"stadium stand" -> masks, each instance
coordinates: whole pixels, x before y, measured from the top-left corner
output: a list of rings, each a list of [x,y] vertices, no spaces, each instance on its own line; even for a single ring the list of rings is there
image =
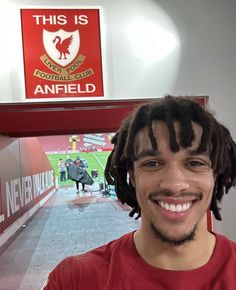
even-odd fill
[[[42,136],[38,137],[38,139],[46,153],[51,153],[62,152],[64,153],[76,151],[79,152],[104,151],[108,151],[112,149],[112,146],[110,141],[113,135],[112,133],[103,133],[99,134],[88,134],[74,135],[46,136]]]

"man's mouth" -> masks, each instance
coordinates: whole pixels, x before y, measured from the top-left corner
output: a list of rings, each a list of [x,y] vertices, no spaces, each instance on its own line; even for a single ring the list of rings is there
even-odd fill
[[[155,203],[155,204],[159,206],[164,210],[165,210],[170,213],[176,213],[176,214],[180,213],[180,214],[185,212],[189,210],[193,205],[195,203],[200,200],[201,200],[201,195],[200,193],[198,194],[191,195],[179,197],[176,198],[168,196],[163,196],[155,195],[150,196],[151,201]]]
[[[172,212],[183,212],[189,209],[193,203],[194,202],[189,202],[176,204],[168,203],[163,201],[159,201],[157,202],[163,209],[168,210]]]

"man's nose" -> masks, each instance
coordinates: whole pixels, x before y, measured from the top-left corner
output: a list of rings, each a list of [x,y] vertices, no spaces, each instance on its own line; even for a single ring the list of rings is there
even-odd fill
[[[170,191],[176,194],[189,190],[190,186],[189,181],[189,179],[184,169],[177,166],[171,166],[166,169],[161,178],[159,185],[161,190],[165,190]]]

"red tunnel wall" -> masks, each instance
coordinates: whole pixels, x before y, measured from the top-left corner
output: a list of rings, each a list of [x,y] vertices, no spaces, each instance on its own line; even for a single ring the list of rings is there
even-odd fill
[[[55,176],[51,165],[39,142],[36,137],[28,138],[12,138],[0,136],[0,180],[1,184],[0,191],[0,242],[1,240],[1,233],[5,232],[12,225],[26,213],[36,205],[50,192],[55,189]]]

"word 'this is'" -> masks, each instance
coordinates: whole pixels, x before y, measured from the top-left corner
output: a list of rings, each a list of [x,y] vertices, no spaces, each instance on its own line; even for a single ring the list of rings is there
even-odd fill
[[[67,17],[64,15],[51,15],[47,16],[43,15],[33,15],[31,16],[35,19],[36,25],[66,25],[67,23]],[[88,16],[86,15],[74,15],[73,20],[74,20],[74,24],[87,25],[88,23]]]

